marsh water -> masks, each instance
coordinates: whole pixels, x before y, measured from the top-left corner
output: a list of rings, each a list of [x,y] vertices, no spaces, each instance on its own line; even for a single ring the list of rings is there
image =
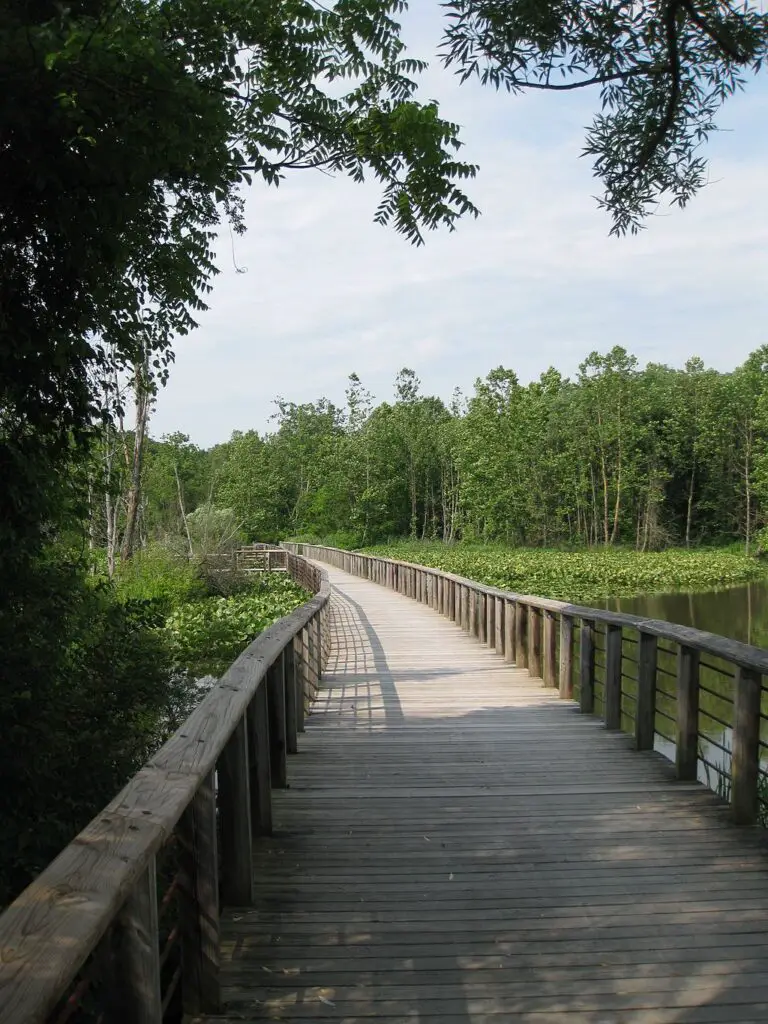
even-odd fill
[[[609,600],[604,607],[617,611],[670,621],[759,646],[768,646],[768,580],[747,585],[696,593],[675,593]]]
[[[690,593],[681,592],[608,600],[602,605],[611,610],[673,622],[755,645],[768,647],[768,580],[747,585]],[[733,710],[733,667],[715,659],[702,657],[703,665],[700,671],[700,681],[705,690],[701,695],[699,778],[712,788],[727,792],[730,767],[731,729]],[[660,653],[659,664],[661,671],[657,693],[657,749],[674,759],[675,678],[674,656]],[[764,770],[768,771],[768,707],[764,706],[761,732]],[[623,727],[631,729],[633,683],[626,681],[627,699],[623,704],[626,720]]]

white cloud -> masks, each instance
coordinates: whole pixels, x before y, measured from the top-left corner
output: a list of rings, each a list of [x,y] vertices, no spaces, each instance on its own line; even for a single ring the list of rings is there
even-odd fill
[[[371,222],[378,189],[303,171],[273,191],[256,187],[248,200],[248,235],[234,240],[234,262],[248,273],[235,272],[229,233],[220,240],[220,273],[199,330],[178,344],[176,365],[155,417],[155,434],[180,428],[205,445],[226,438],[232,429],[265,428],[274,395],[305,402],[323,394],[342,401],[347,375],[354,370],[379,399],[391,397],[394,374],[403,365],[413,366],[427,390],[448,399],[455,384],[469,390],[474,378],[503,362],[529,380],[552,364],[571,373],[588,351],[622,343],[641,358],[681,364],[694,352],[717,367],[729,369],[765,340],[764,325],[768,319],[768,190],[764,188],[766,147],[760,136],[746,131],[765,109],[768,93],[761,87],[732,103],[739,138],[724,135],[711,146],[713,183],[685,210],[658,215],[638,238],[609,239],[609,221],[591,198],[599,189],[586,162],[577,158],[589,111],[585,104],[539,96],[512,98],[474,88],[461,90],[449,75],[432,70],[426,95],[440,94],[446,115],[466,123],[466,158],[480,163],[482,172],[469,189],[484,215],[453,233],[433,233],[420,251]]]

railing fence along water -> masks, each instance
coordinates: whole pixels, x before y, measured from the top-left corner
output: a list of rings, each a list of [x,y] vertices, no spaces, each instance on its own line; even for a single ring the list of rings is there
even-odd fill
[[[768,695],[762,681],[768,670],[768,651],[702,631],[666,622],[499,590],[441,570],[385,558],[316,545],[284,543],[285,548],[388,587],[429,606],[536,677],[542,677],[545,686],[557,687],[562,698],[576,698],[583,713],[600,714],[608,729],[632,732],[637,750],[659,749],[674,761],[679,779],[704,781],[730,802],[734,822],[745,825],[768,821]]]
[[[326,573],[299,556],[282,551],[290,575],[316,596],[262,633],[230,667],[177,732],[0,917],[0,1024],[60,1024],[83,1021],[111,1024],[152,1024],[219,1010],[219,914],[222,905],[246,907],[253,905],[251,852],[254,837],[272,832],[271,788],[286,786],[286,755],[297,751],[297,734],[303,730],[305,713],[316,691],[329,651],[330,589]]]

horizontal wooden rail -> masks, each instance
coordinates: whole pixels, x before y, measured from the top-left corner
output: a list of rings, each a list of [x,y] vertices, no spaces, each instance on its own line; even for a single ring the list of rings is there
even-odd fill
[[[702,708],[702,697],[707,691],[701,672],[718,673],[732,682],[732,697],[712,696],[719,701],[732,700],[733,720],[723,724],[732,731],[729,772],[722,771],[735,822],[754,825],[759,815],[760,757],[760,718],[763,676],[768,675],[768,651],[721,636],[663,621],[501,590],[439,569],[336,548],[285,542],[285,549],[373,581],[432,607],[502,655],[559,690],[560,696],[569,700],[578,686],[579,706],[585,714],[600,710],[609,729],[621,730],[629,716],[624,705],[634,701],[631,722],[638,751],[654,749],[658,716],[671,719],[669,739],[674,742],[676,771],[680,779],[696,779],[702,762],[701,742],[712,742],[702,729],[701,718],[715,718]],[[635,665],[633,693],[626,687],[628,665]],[[714,659],[731,668],[723,668],[702,659]]]
[[[327,574],[302,556],[282,551],[290,575],[316,596],[262,633],[229,668],[178,730],[113,800],[0,916],[0,1024],[41,1024],[69,1014],[67,999],[90,985],[102,993],[98,1012],[105,1020],[160,1024],[169,1005],[188,1015],[219,1011],[218,942],[220,902],[243,906],[252,903],[252,838],[271,830],[270,787],[285,784],[285,756],[295,750],[300,719],[323,668],[329,637],[330,591]],[[160,951],[156,857],[172,842],[180,864],[173,893],[179,915],[171,934],[181,953],[168,992],[161,992],[161,969],[169,952]],[[314,639],[308,650],[303,638],[307,634]],[[77,978],[88,961],[83,980]]]

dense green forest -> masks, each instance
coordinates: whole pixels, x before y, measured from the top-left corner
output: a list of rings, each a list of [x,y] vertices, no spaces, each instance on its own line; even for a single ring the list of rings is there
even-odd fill
[[[636,359],[618,346],[606,354],[590,353],[571,380],[552,368],[531,384],[521,385],[512,370],[499,367],[477,382],[468,398],[456,391],[450,405],[423,393],[414,371],[405,368],[396,377],[393,400],[376,404],[356,375],[350,376],[346,405],[337,407],[325,398],[304,405],[278,399],[272,431],[235,433],[229,441],[204,452],[182,434],[147,443],[138,527],[141,543],[164,537],[180,537],[216,518],[219,531],[236,530],[245,541],[304,536],[359,547],[398,537],[499,542],[514,546],[628,546],[643,551],[740,542],[750,554],[761,550],[761,532],[768,521],[768,347],[752,354],[740,368],[726,374],[707,368],[695,357],[682,370],[654,364],[640,368]],[[100,508],[94,510],[95,544],[118,543]]]

